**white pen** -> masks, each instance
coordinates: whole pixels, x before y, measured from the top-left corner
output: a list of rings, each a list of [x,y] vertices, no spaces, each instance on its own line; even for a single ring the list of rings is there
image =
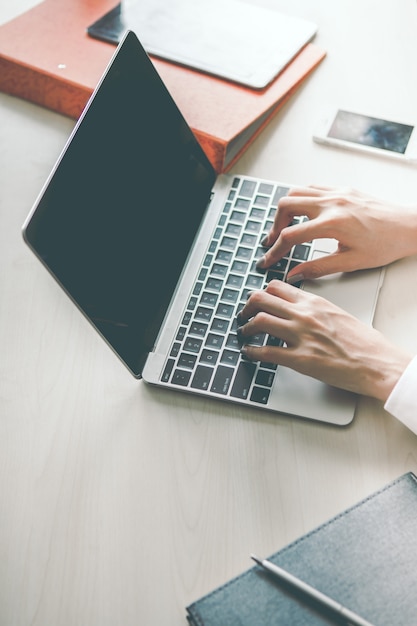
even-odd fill
[[[252,554],[251,558],[259,565],[279,579],[298,591],[302,592],[307,597],[316,601],[324,607],[333,611],[340,617],[344,618],[349,625],[354,626],[375,626],[368,621],[333,599],[298,578],[280,567],[265,559],[262,559]]]

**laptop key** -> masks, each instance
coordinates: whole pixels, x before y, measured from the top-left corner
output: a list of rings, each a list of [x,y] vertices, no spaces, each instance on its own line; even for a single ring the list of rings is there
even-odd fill
[[[177,341],[182,341],[184,338],[186,334],[187,329],[183,326],[181,326],[178,331],[176,338]]]
[[[194,297],[191,297],[188,304],[187,309],[192,310],[194,310],[196,306],[197,302],[197,298],[193,296]]]
[[[210,328],[211,330],[216,331],[222,333],[226,333],[228,329],[229,325],[229,321],[224,319],[218,318],[214,318]]]
[[[170,356],[175,357],[177,357],[179,353],[181,346],[182,345],[178,342],[174,342],[170,354]]]
[[[224,340],[224,336],[222,335],[218,335],[213,333],[209,333],[207,337],[205,342],[205,346],[213,348],[218,348],[219,350],[222,346]]]
[[[174,372],[171,383],[182,386],[187,386],[191,377],[192,372],[183,370],[176,369]]]
[[[219,278],[213,277],[209,277],[206,283],[206,288],[215,291],[220,291],[223,285],[223,281]]]
[[[202,337],[204,337],[208,328],[208,324],[206,324],[201,322],[193,321],[190,327],[189,333],[195,335]]]
[[[274,363],[262,362],[260,364],[260,368],[265,369],[276,371],[278,369],[278,365]]]
[[[194,369],[195,364],[196,362],[197,356],[194,354],[181,353],[181,354],[178,360],[178,365],[180,368],[189,369]]]
[[[161,379],[162,382],[168,382],[170,378],[175,362],[175,359],[168,359],[168,360],[165,366]]]
[[[224,250],[219,250],[216,256],[216,260],[221,261],[225,263],[229,263],[230,262],[232,257],[232,253],[228,251]]]
[[[234,312],[234,306],[229,304],[224,303],[220,303],[217,308],[216,311],[216,315],[228,318],[231,318]]]
[[[241,362],[238,367],[236,375],[231,391],[230,395],[237,398],[246,399],[248,397],[251,385],[256,369],[256,364],[249,362]]]
[[[277,186],[276,190],[275,191],[274,196],[272,200],[272,205],[275,206],[277,205],[280,198],[287,195],[289,188],[280,186]]]
[[[246,199],[240,198],[238,198],[235,203],[235,207],[237,207],[241,209],[248,210],[250,206],[250,201]]]
[[[240,244],[251,246],[253,247],[256,244],[257,236],[249,233],[244,233],[241,238]]]
[[[222,293],[221,296],[221,300],[224,301],[231,303],[235,303],[238,301],[239,297],[239,292],[233,289],[227,288],[225,288]]]
[[[200,352],[200,351],[202,344],[202,340],[197,338],[187,337],[183,347],[184,349],[185,350],[189,352],[196,353]]]
[[[240,195],[248,198],[252,198],[254,194],[256,187],[256,181],[244,180],[241,187],[240,191]]]
[[[267,341],[267,345],[270,346],[282,347],[283,343],[283,340],[277,337],[270,335],[269,334]]]
[[[213,372],[213,368],[201,365],[198,365],[195,372],[191,385],[192,388],[203,390],[207,390],[208,389]]]
[[[262,385],[266,387],[272,387],[275,377],[275,372],[270,370],[262,370],[260,369],[257,374],[255,381],[256,386],[257,385]]]
[[[248,220],[248,221],[246,224],[246,231],[254,233],[259,233],[259,232],[261,229],[261,224],[252,220]]]
[[[257,195],[254,201],[254,203],[258,205],[259,206],[268,207],[268,206],[270,202],[270,198],[266,196]]]
[[[226,284],[229,286],[234,287],[239,289],[242,286],[244,278],[240,276],[234,274],[230,274],[227,280]]]
[[[230,386],[234,371],[235,370],[231,368],[226,366],[219,365],[216,371],[210,390],[214,393],[225,395],[227,394]]]
[[[223,277],[227,276],[228,266],[220,264],[221,263],[214,263],[211,273],[219,276]]]
[[[253,275],[249,274],[246,281],[246,286],[250,288],[256,289],[260,289],[263,285],[264,279],[262,275]]]
[[[228,250],[234,250],[236,247],[237,243],[237,239],[233,237],[225,236],[224,236],[221,242],[221,247]]]
[[[242,274],[246,273],[247,270],[249,265],[247,262],[243,261],[235,260],[237,261],[234,261],[231,269],[235,272]]]
[[[238,335],[235,333],[230,333],[228,336],[226,344],[227,347],[232,348],[239,351],[241,346],[239,340]]]
[[[198,307],[196,312],[195,314],[195,318],[201,320],[210,321],[211,318],[213,313],[213,310],[209,308],[199,306],[201,307]]]
[[[236,256],[236,257],[240,259],[251,259],[253,251],[251,249],[241,246],[240,245],[237,251]]]
[[[256,219],[263,220],[265,216],[265,210],[261,208],[257,207],[253,207],[250,213],[250,217],[252,217]]]
[[[285,276],[284,272],[278,272],[270,271],[272,272],[268,272],[266,278],[266,282],[268,283],[273,280],[279,280],[283,281]]]
[[[188,325],[192,317],[192,315],[191,311],[186,311],[182,320],[182,325]]]
[[[201,354],[200,359],[199,359],[201,363],[205,363],[213,366],[216,364],[219,354],[219,352],[212,350],[204,349]]]
[[[294,247],[292,258],[295,259],[303,261],[307,260],[308,257],[310,252],[311,248],[309,245],[299,244]]]
[[[273,187],[274,188],[272,184],[266,183],[261,182],[259,185],[259,190],[258,188],[259,193],[269,195],[271,195],[273,191]]]
[[[239,223],[243,223],[246,218],[246,214],[240,211],[234,210],[231,215],[231,220],[232,220]]]
[[[226,234],[231,235],[239,236],[241,232],[242,226],[237,224],[229,223],[226,229]]]
[[[250,400],[259,404],[267,404],[269,398],[270,392],[270,390],[265,388],[257,387],[255,386],[251,394]]]
[[[240,353],[237,351],[225,349],[222,354],[221,358],[221,362],[224,363],[234,366],[238,364]]]
[[[214,307],[215,306],[218,299],[218,295],[210,292],[203,292],[203,293],[200,300],[202,304],[206,304],[212,307]]]

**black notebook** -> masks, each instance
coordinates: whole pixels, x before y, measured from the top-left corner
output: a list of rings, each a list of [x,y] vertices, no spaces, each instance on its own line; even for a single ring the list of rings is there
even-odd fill
[[[326,594],[377,626],[412,626],[417,624],[417,477],[412,473],[407,473],[393,482],[268,558],[275,563]],[[330,616],[284,587],[259,566],[255,566],[187,607],[189,623],[194,626],[319,626],[340,623]],[[256,544],[249,549],[256,553]]]

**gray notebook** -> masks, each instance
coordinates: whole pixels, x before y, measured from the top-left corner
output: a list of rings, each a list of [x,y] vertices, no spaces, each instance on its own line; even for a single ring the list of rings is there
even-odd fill
[[[282,13],[270,8],[255,6],[240,0],[169,0],[149,0],[129,1],[122,2],[87,29],[90,36],[116,44],[120,42],[125,31],[132,30],[138,35],[148,53],[252,88],[261,89],[267,86],[314,36],[317,30],[316,24],[310,21]]]
[[[385,487],[273,555],[270,560],[331,597],[377,626],[409,626],[416,624],[417,546],[417,478],[413,473],[407,473]],[[309,603],[279,583],[259,567],[255,566],[194,603],[188,607],[188,621],[195,626],[262,626],[319,626],[336,623],[330,614],[324,614],[322,609]],[[248,547],[248,562],[249,552],[258,550],[256,545]]]

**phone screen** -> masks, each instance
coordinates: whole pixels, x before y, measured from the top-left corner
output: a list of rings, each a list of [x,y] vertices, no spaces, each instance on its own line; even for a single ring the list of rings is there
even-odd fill
[[[342,140],[353,143],[369,146],[380,149],[404,154],[407,148],[414,127],[409,125],[404,124],[358,114],[339,109],[328,133],[328,137]]]

